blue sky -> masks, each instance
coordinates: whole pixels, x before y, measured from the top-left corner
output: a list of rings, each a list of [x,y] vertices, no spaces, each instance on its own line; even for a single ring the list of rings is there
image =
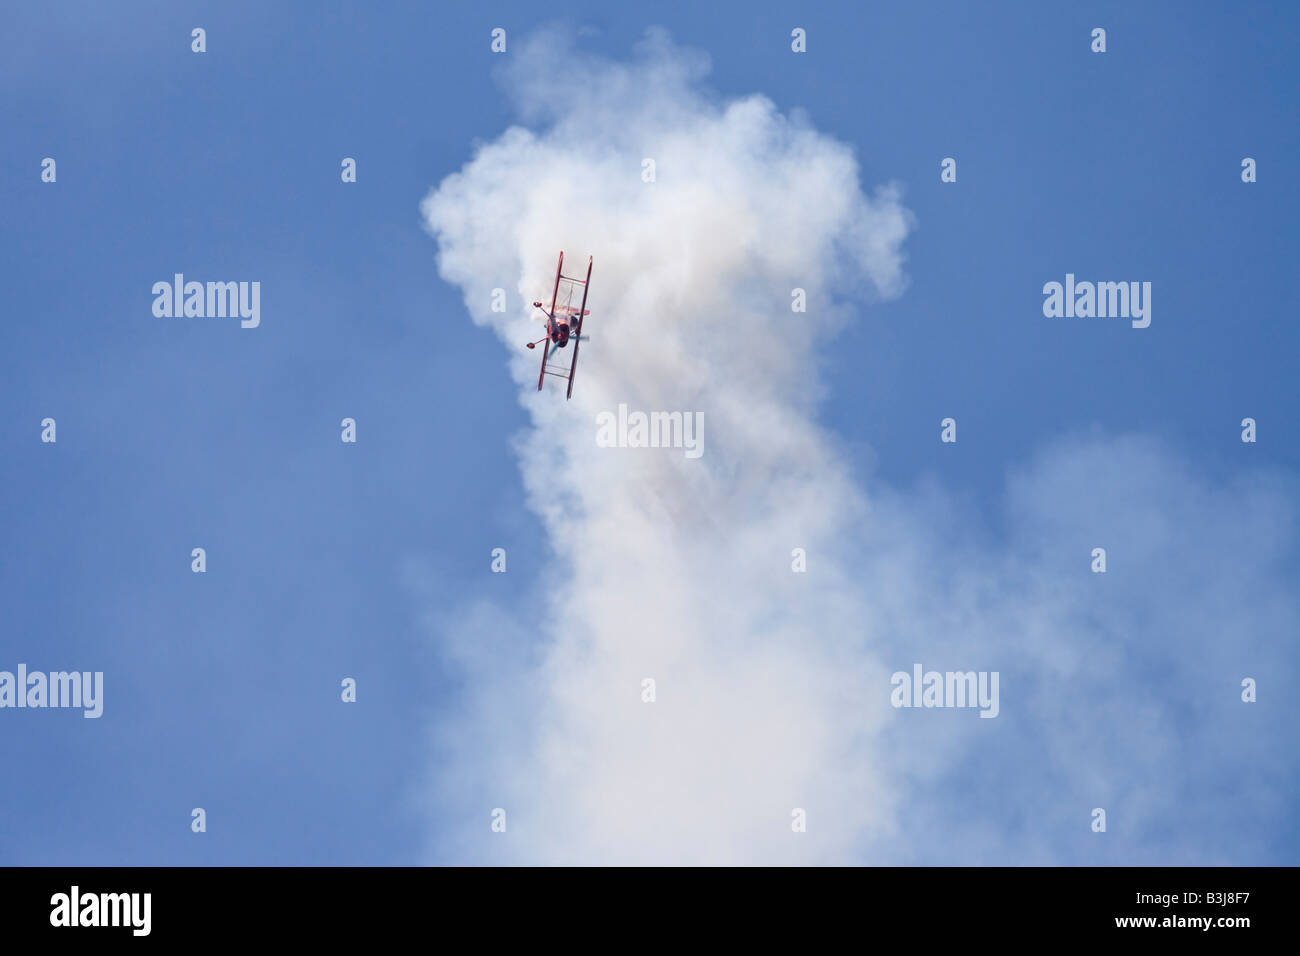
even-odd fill
[[[619,63],[653,24],[712,59],[707,85],[724,99],[758,92],[855,150],[864,189],[895,180],[917,225],[904,244],[908,290],[891,301],[846,297],[854,319],[821,354],[818,416],[859,482],[920,512],[934,487],[957,513],[952,528],[995,554],[1020,539],[1034,496],[1008,487],[1060,442],[1078,451],[1051,488],[1088,488],[1080,468],[1114,460],[1087,436],[1149,436],[1163,448],[1146,493],[1159,501],[1169,467],[1189,478],[1181,519],[1219,528],[1261,481],[1293,510],[1300,462],[1295,326],[1297,11],[1293,5],[1141,4],[818,4],[800,12],[778,5],[497,4],[460,11],[423,4],[156,4],[115,10],[79,3],[6,10],[0,37],[0,90],[7,124],[0,169],[9,227],[0,240],[8,306],[0,330],[2,514],[0,668],[104,670],[104,718],[54,711],[0,710],[0,753],[11,770],[0,793],[0,862],[23,864],[402,864],[440,860],[459,768],[440,765],[430,739],[473,689],[439,650],[448,610],[482,603],[526,619],[550,557],[543,524],[529,508],[510,438],[531,426],[497,340],[468,318],[460,290],[441,280],[419,201],[518,118],[500,84],[488,34],[499,25],[520,41],[546,21],[582,26],[577,49]],[[1224,711],[1215,721],[1257,744],[1243,768],[1225,742],[1169,802],[1198,809],[1132,853],[1057,842],[1053,859],[1080,862],[1294,862],[1299,836],[1280,797],[1296,787],[1295,704],[1276,684],[1251,714]],[[924,791],[925,820],[985,819],[1004,836],[987,861],[1037,862],[1010,837],[1025,821],[999,818],[1000,788],[1053,742],[1012,732],[990,760]],[[180,271],[193,278],[260,280],[263,324],[153,317],[151,285]],[[1153,282],[1153,324],[1043,318],[1041,286],[1065,276]],[[1258,586],[1260,607],[1294,592],[1296,558],[1291,510],[1270,505],[1243,526],[1276,531]],[[1240,612],[1260,624],[1258,658],[1223,661],[1229,687],[1260,660],[1295,664],[1293,615]],[[1231,782],[1246,774],[1261,802],[1245,814]],[[1255,539],[1225,534],[1240,573]],[[495,546],[509,547],[511,574],[487,573]],[[959,444],[939,444],[939,419],[959,419]],[[358,679],[358,704],[339,703],[341,677]],[[358,183],[339,183],[341,157],[357,158]],[[209,833],[190,833],[190,808],[207,809]],[[357,445],[338,441],[342,417],[358,421]],[[208,572],[190,573],[190,548],[207,548]],[[958,183],[940,183],[939,161],[957,158]],[[1088,52],[1092,27],[1107,29],[1108,52]],[[808,30],[808,53],[790,53],[792,27]],[[1259,442],[1242,444],[1239,421],[1257,419]],[[40,443],[40,421],[57,419],[58,443]],[[190,52],[192,27],[206,28],[208,53]],[[43,157],[57,159],[58,183],[39,181]],[[1258,160],[1259,182],[1241,183],[1244,156]],[[980,798],[949,804],[955,786]]]

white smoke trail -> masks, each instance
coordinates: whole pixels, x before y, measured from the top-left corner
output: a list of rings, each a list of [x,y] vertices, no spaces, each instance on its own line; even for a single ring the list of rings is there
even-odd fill
[[[441,626],[442,648],[460,666],[471,698],[463,720],[439,729],[438,860],[548,862],[1243,862],[1265,851],[1215,826],[1227,791],[1212,771],[1249,758],[1267,768],[1264,784],[1231,799],[1263,818],[1296,758],[1276,759],[1274,734],[1224,740],[1239,671],[1294,672],[1270,641],[1300,618],[1277,568],[1289,548],[1292,488],[1272,483],[1222,493],[1190,478],[1176,458],[1149,443],[1085,438],[1047,451],[1010,485],[1011,526],[997,551],[971,543],[970,522],[938,491],[905,497],[882,488],[869,503],[816,420],[818,350],[845,317],[833,297],[897,296],[904,287],[901,247],[912,221],[891,187],[864,196],[851,151],[756,96],[723,102],[702,89],[707,61],[653,32],[630,66],[577,55],[563,35],[551,32],[512,52],[505,85],[534,129],[511,128],[429,195],[423,206],[443,277],[462,288],[472,318],[500,336],[534,426],[517,445],[526,488],[556,553],[544,609],[470,608]],[[557,386],[535,393],[538,355],[520,346],[540,333],[525,304],[548,297],[558,248],[576,265],[595,255],[590,327],[571,403]],[[942,669],[1001,669],[1005,699],[998,720],[949,720],[953,713],[889,711],[889,673],[918,661]],[[703,411],[705,455],[690,461],[679,450],[596,447],[596,414],[622,403],[639,410]],[[1126,556],[1123,578],[1091,576],[1083,559],[1099,540]],[[1097,803],[1117,810],[1111,844],[1078,842]],[[1175,812],[1195,824],[1194,835],[1161,843],[1152,824]],[[1209,552],[1253,574],[1201,574],[1195,555]],[[512,312],[491,312],[493,287],[512,289]],[[508,811],[508,834],[488,832],[492,807]],[[791,549],[807,549],[808,574],[791,573]],[[1222,702],[1188,714],[1182,693]],[[790,312],[792,288],[807,290],[807,314]],[[808,811],[807,833],[791,832],[793,809]],[[545,621],[541,644],[515,620]],[[641,702],[642,679],[657,681],[656,703]],[[645,158],[655,160],[656,182],[641,181]]]
[[[863,508],[812,415],[818,391],[814,347],[837,321],[831,291],[866,286],[885,296],[902,291],[901,250],[910,219],[891,188],[864,196],[850,149],[779,112],[762,96],[719,103],[699,88],[706,63],[652,33],[631,67],[581,57],[579,71],[556,70],[573,57],[558,34],[537,38],[520,53],[508,82],[525,114],[550,123],[543,134],[512,128],[427,198],[423,212],[439,243],[441,274],[462,287],[474,321],[492,326],[515,357],[513,370],[536,426],[520,448],[524,478],[571,585],[542,617],[553,623],[543,670],[545,709],[529,717],[538,741],[515,812],[533,836],[528,857],[552,860],[728,861],[832,858],[843,834],[791,838],[791,810],[811,804],[865,836],[883,797],[864,760],[844,760],[882,719],[881,698],[862,689],[880,676],[860,653],[860,618],[833,558],[839,527]],[[576,266],[595,254],[589,334],[571,403],[558,390],[535,394],[537,355],[519,347],[538,333],[523,307],[506,314],[490,312],[491,288],[513,285],[520,303],[547,298],[557,248]],[[702,411],[704,455],[691,461],[679,450],[598,448],[594,417],[621,404],[635,410]],[[793,548],[814,554],[815,576],[791,573]],[[642,679],[657,681],[657,703],[641,702]],[[808,293],[807,314],[790,310],[795,287]],[[642,181],[644,158],[655,160],[656,181]]]

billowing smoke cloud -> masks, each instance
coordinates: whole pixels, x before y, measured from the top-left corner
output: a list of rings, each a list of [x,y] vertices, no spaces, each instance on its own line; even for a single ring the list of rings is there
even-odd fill
[[[792,862],[1041,862],[1091,859],[1090,808],[1112,805],[1121,862],[1152,860],[1165,844],[1142,829],[1177,806],[1200,821],[1221,809],[1210,797],[1187,810],[1188,792],[1215,793],[1225,752],[1263,762],[1250,805],[1267,812],[1270,790],[1294,774],[1294,760],[1273,760],[1268,733],[1241,748],[1215,728],[1241,719],[1233,687],[1240,675],[1288,665],[1268,648],[1298,616],[1272,571],[1249,577],[1197,573],[1197,550],[1222,547],[1230,557],[1261,539],[1270,569],[1287,554],[1288,489],[1265,484],[1218,494],[1187,477],[1170,453],[1141,442],[1084,437],[1043,454],[1011,484],[1012,523],[997,546],[983,543],[943,493],[865,495],[817,421],[817,354],[848,315],[843,304],[903,293],[903,244],[913,223],[895,187],[864,193],[852,151],[758,96],[722,102],[702,86],[708,60],[652,32],[630,65],[575,54],[558,32],[513,50],[504,80],[529,128],[510,128],[428,196],[423,207],[443,277],[462,288],[470,315],[501,337],[533,426],[517,443],[525,486],[556,554],[551,573],[571,585],[536,609],[469,608],[440,624],[440,644],[461,670],[468,697],[463,720],[439,730],[437,859],[466,861],[711,863]],[[572,402],[557,389],[535,393],[538,355],[520,346],[541,333],[526,304],[548,298],[557,249],[564,248],[572,274],[593,253],[592,314]],[[919,663],[941,670],[1000,670],[1001,715],[890,708],[890,673]],[[622,404],[633,410],[703,412],[703,456],[690,460],[678,449],[598,448],[595,417]],[[1086,555],[1099,540],[1143,563],[1137,575],[1089,575]],[[1242,842],[1210,837],[1192,858],[1231,858]],[[508,834],[488,833],[489,810],[506,809]],[[494,287],[508,288],[512,310],[491,312]],[[808,573],[792,573],[793,549],[806,551]],[[791,312],[792,290],[806,291],[807,313]],[[795,808],[807,811],[807,833],[792,830]],[[1233,600],[1236,586],[1254,592],[1246,610]],[[655,680],[656,702],[642,701],[644,679]]]

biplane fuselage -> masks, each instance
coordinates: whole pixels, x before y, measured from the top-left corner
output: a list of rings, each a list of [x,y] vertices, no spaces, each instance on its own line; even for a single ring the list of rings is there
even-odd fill
[[[567,318],[556,318],[547,319],[547,332],[552,344],[559,348],[565,347],[568,343],[571,330]]]

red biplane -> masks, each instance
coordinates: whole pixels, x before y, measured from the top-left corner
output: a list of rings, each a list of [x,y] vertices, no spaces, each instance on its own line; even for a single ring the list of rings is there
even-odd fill
[[[533,302],[534,307],[543,310],[547,317],[546,335],[534,342],[526,343],[529,349],[545,342],[537,390],[542,390],[545,375],[549,374],[566,379],[568,383],[566,397],[571,399],[580,343],[583,339],[583,319],[589,312],[585,307],[593,263],[590,256],[586,278],[582,280],[562,275],[563,251],[559,255],[550,311],[544,310],[542,302]],[[560,367],[549,356],[550,347],[561,349],[566,347],[572,338],[574,346],[568,368]],[[575,308],[572,303],[581,287],[580,304]]]

